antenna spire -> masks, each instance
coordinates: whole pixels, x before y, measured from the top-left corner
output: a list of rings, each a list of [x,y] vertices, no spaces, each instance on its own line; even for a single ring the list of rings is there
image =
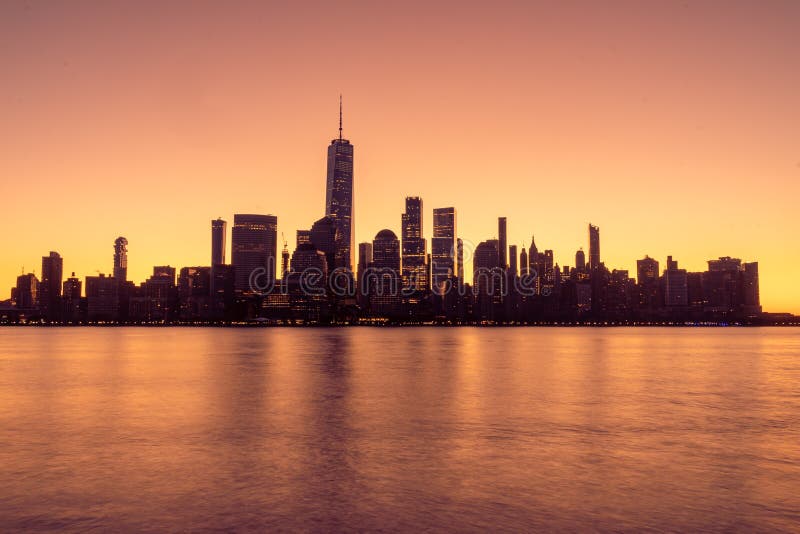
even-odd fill
[[[339,138],[340,142],[343,138],[342,131],[342,95],[340,92],[339,113]]]

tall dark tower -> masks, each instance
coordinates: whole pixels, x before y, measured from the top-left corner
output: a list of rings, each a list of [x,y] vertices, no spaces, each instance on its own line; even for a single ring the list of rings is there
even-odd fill
[[[127,248],[128,242],[125,237],[119,237],[115,240],[114,247],[114,255],[113,276],[118,284],[123,283],[127,281]]]
[[[56,252],[51,251],[48,256],[42,256],[42,269],[41,273],[42,279],[39,285],[39,299],[42,313],[44,317],[51,321],[57,321],[60,319],[63,260],[60,255]]]
[[[267,284],[275,280],[277,264],[277,217],[272,215],[248,214],[235,214],[232,232],[232,261],[235,271],[234,287],[237,294],[251,293],[254,289],[250,284],[250,278],[257,270],[266,269],[265,277],[260,281]]]
[[[576,252],[575,257],[575,266],[576,270],[581,271],[585,271],[585,254],[582,248]]]
[[[426,241],[422,236],[423,219],[422,221],[423,204],[420,197],[405,197],[405,210],[401,218],[402,234],[402,279],[404,288],[421,291],[427,288],[427,273],[426,260],[427,252]]]
[[[211,221],[212,239],[211,256],[211,266],[226,264],[225,263],[227,224],[225,220],[220,218]]]
[[[518,275],[518,264],[517,245],[509,245],[509,274],[513,277]]]
[[[431,285],[437,291],[444,289],[444,281],[457,276],[457,269],[456,260],[457,254],[456,231],[456,211],[454,207],[434,208],[433,213],[433,231],[430,270],[431,274]]]
[[[332,140],[328,148],[326,198],[326,215],[331,217],[335,220],[337,228],[336,257],[336,267],[342,267],[352,271],[354,263],[354,221],[353,198],[353,145],[342,136],[342,101],[340,97],[339,138]]]
[[[589,224],[589,266],[590,270],[594,270],[600,267],[600,244],[599,227]]]
[[[499,257],[499,264],[500,268],[505,269],[508,267],[507,254],[508,249],[507,244],[507,221],[506,217],[498,217],[498,231],[499,251],[498,249]]]

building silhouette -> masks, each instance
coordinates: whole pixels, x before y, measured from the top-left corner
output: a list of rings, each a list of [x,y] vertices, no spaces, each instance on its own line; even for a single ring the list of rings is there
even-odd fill
[[[51,251],[48,256],[43,256],[42,260],[41,281],[39,285],[39,302],[41,315],[46,321],[56,322],[60,320],[61,316],[61,300],[63,260],[57,252]]]
[[[297,230],[295,248],[291,255],[282,232],[281,283],[276,285],[278,254],[276,215],[235,214],[232,226],[230,264],[226,264],[227,222],[221,218],[211,221],[211,265],[182,267],[176,280],[176,269],[170,266],[154,266],[152,275],[138,286],[128,279],[127,239],[119,236],[114,243],[113,276],[87,276],[83,284],[74,274],[62,283],[63,259],[55,251],[42,258],[41,282],[32,272],[18,276],[9,301],[0,303],[0,322],[47,322],[194,323],[274,322],[310,324],[378,323],[391,322],[453,324],[618,323],[703,321],[755,323],[765,318],[760,305],[758,264],[727,256],[709,260],[706,272],[687,272],[669,255],[662,273],[658,261],[648,256],[638,261],[635,280],[626,270],[610,269],[601,261],[599,226],[588,224],[588,259],[582,248],[574,254],[574,269],[556,263],[553,249],[539,249],[532,234],[529,248],[508,244],[508,218],[498,217],[497,238],[480,242],[472,254],[472,281],[465,280],[465,243],[458,235],[455,207],[434,208],[430,255],[424,233],[423,201],[419,196],[406,196],[399,237],[388,228],[378,232],[372,242],[358,244],[358,292],[354,291],[355,244],[354,240],[353,145],[343,137],[341,96],[338,137],[328,145],[325,214],[308,229]]]
[[[402,279],[404,289],[414,291],[423,291],[427,289],[427,267],[426,263],[427,253],[426,240],[422,237],[423,221],[423,203],[420,197],[405,197],[405,212],[401,215]]]
[[[185,321],[200,320],[208,320],[212,319],[211,292],[211,267],[204,266],[182,267],[178,276],[177,291],[180,319]]]
[[[118,237],[114,243],[113,275],[113,278],[119,283],[127,281],[127,269],[128,265],[127,258],[127,250],[128,240],[124,237]]]
[[[507,217],[498,217],[498,243],[499,265],[500,268],[504,269],[508,267],[507,254],[508,254],[507,243]]]
[[[643,259],[637,260],[637,283],[639,290],[639,307],[651,311],[659,308],[661,303],[659,281],[659,262],[646,255]]]
[[[211,266],[226,264],[226,248],[227,222],[220,218],[211,221],[212,244],[211,249]]]
[[[667,267],[663,272],[664,302],[665,306],[674,310],[676,308],[682,309],[688,307],[688,278],[686,269],[678,269],[678,261],[673,261],[672,256],[668,256],[667,263]]]
[[[496,238],[479,243],[475,249],[473,259],[473,290],[476,301],[476,319],[483,321],[496,319],[498,305],[502,304],[502,294],[504,279],[503,271],[500,265],[498,248],[499,242]]]
[[[234,286],[237,295],[246,295],[253,294],[256,288],[251,288],[251,276],[254,283],[266,287],[274,282],[276,274],[277,244],[277,217],[272,215],[246,214],[235,214],[232,232],[232,264],[234,268],[235,281]]]
[[[11,295],[12,304],[18,309],[30,312],[38,308],[39,300],[39,279],[32,273],[28,273],[17,276],[16,285],[12,290]]]
[[[83,283],[75,276],[75,272],[72,272],[70,277],[63,282],[62,299],[62,321],[69,323],[75,323],[80,321],[83,317],[81,303]]]
[[[400,241],[394,232],[388,229],[384,229],[377,233],[372,243],[373,261],[366,276],[369,289],[369,311],[373,316],[388,317],[396,317],[400,314],[402,301],[401,296],[402,283],[401,272],[401,248]]]
[[[311,228],[308,243],[313,244],[316,249],[322,252],[325,256],[327,264],[327,271],[331,272],[337,267],[336,258],[339,229],[337,222],[332,216],[325,216],[314,223]]]
[[[340,96],[339,121],[339,137],[332,140],[328,147],[327,164],[326,200],[325,214],[335,221],[337,230],[336,249],[336,266],[352,271],[354,264],[354,250],[355,242],[353,194],[353,145],[342,136],[342,109]]]
[[[575,269],[581,271],[585,271],[586,264],[585,253],[581,247],[575,254]]]
[[[96,276],[86,276],[85,285],[87,305],[87,319],[91,322],[100,322],[98,321],[110,322],[118,320],[119,303],[118,294],[119,285],[116,279],[105,275],[101,273]]]
[[[592,271],[599,268],[601,263],[600,256],[600,240],[599,227],[589,224],[589,269]]]

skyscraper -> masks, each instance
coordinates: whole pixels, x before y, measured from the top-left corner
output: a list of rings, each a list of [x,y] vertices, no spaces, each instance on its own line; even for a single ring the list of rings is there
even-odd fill
[[[314,245],[317,250],[321,251],[325,254],[327,263],[327,271],[329,272],[336,268],[336,259],[338,228],[336,220],[330,216],[325,216],[314,223],[310,231],[310,243]]]
[[[507,255],[508,251],[507,246],[507,217],[498,217],[498,244],[499,264],[500,268],[505,269],[508,267]]]
[[[179,271],[177,290],[179,305],[179,317],[184,320],[209,319],[213,309],[211,305],[211,267],[199,266],[197,267],[184,267]]]
[[[363,242],[359,244],[358,251],[359,251],[358,262],[358,269],[357,271],[359,291],[357,295],[360,305],[364,306],[367,303],[365,297],[368,292],[368,288],[365,283],[365,275],[373,260],[373,252],[372,243],[368,242]]]
[[[359,273],[371,265],[373,261],[373,254],[372,243],[368,242],[364,242],[359,244],[359,261],[358,259]]]
[[[127,248],[128,242],[125,237],[119,237],[115,240],[114,247],[114,254],[113,277],[119,285],[127,281]]]
[[[594,270],[598,269],[600,265],[600,242],[599,227],[589,224],[589,269]]]
[[[220,265],[225,264],[226,248],[227,223],[224,219],[219,218],[211,221],[212,238],[211,257],[211,266]]]
[[[585,266],[586,262],[585,258],[585,254],[582,248],[576,252],[575,257],[575,269],[579,271],[585,270]]]
[[[460,238],[456,238],[456,245],[457,249],[456,254],[456,270],[457,276],[459,280],[459,285],[464,284],[464,253],[463,240]]]
[[[274,281],[276,274],[277,242],[277,217],[272,215],[244,214],[235,214],[232,232],[232,261],[235,271],[235,289],[238,294],[248,293],[256,289],[250,287],[250,278],[257,269],[266,269],[265,277],[260,277],[258,281],[263,284],[270,284]]]
[[[42,256],[42,262],[41,281],[39,285],[39,297],[40,309],[43,317],[50,321],[56,321],[60,320],[61,314],[61,299],[63,260],[57,252],[51,251],[48,256]]]
[[[518,276],[517,264],[518,260],[517,249],[517,245],[509,245],[509,264],[508,268],[509,270],[509,274],[513,277]]]
[[[661,303],[661,299],[659,295],[659,262],[648,256],[637,261],[637,284],[639,288],[639,304],[641,308],[652,309],[660,307]]]
[[[456,261],[457,250],[456,233],[456,210],[452,207],[434,208],[433,213],[433,231],[431,257],[431,268],[432,286],[437,290],[443,288],[443,284],[446,279],[457,276]]]
[[[77,322],[80,318],[80,305],[82,290],[82,282],[76,277],[73,271],[71,276],[63,282],[62,291],[62,320],[65,322]]]
[[[667,307],[684,307],[688,305],[688,285],[687,270],[678,268],[678,262],[672,260],[672,256],[668,256],[667,263],[667,267],[663,274],[664,296],[664,302]]]
[[[473,260],[473,290],[476,300],[476,309],[478,320],[492,320],[496,318],[497,307],[502,303],[502,293],[504,278],[499,261],[498,240],[494,239],[479,243],[475,249]]]
[[[391,230],[385,229],[377,233],[372,243],[373,255],[372,267],[374,271],[370,283],[370,309],[373,314],[380,316],[393,316],[399,313],[401,304],[400,287],[402,280],[400,276],[401,268],[401,245],[396,235]]]
[[[427,287],[427,275],[426,260],[427,252],[426,241],[422,236],[423,221],[422,216],[423,204],[420,197],[405,197],[405,211],[401,216],[402,238],[402,279],[404,288],[423,292]]]
[[[16,285],[12,290],[12,301],[17,309],[26,310],[30,310],[36,307],[39,301],[39,281],[33,272],[27,274],[23,274],[17,277]]]
[[[103,273],[96,276],[87,276],[85,286],[87,305],[87,319],[90,321],[116,321],[118,318],[119,303],[118,296],[119,285],[116,279],[112,277],[106,277]]]
[[[354,250],[355,246],[354,235],[353,176],[353,145],[342,136],[342,108],[340,95],[339,138],[332,140],[328,148],[326,196],[326,215],[334,219],[338,230],[336,244],[336,267],[343,267],[352,272],[354,261]]]
[[[741,275],[742,296],[744,309],[744,314],[757,314],[762,312],[760,302],[759,285],[758,262],[744,263]]]

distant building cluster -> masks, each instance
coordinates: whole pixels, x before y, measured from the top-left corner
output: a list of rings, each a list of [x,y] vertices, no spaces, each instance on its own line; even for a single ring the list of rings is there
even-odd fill
[[[688,272],[669,256],[663,269],[657,260],[648,257],[638,260],[634,279],[627,270],[607,269],[600,256],[600,228],[588,225],[588,259],[582,248],[575,253],[574,266],[558,266],[550,249],[540,250],[533,238],[527,248],[507,244],[507,218],[498,218],[497,237],[472,246],[458,237],[456,208],[434,208],[430,251],[423,230],[423,200],[416,196],[406,197],[400,237],[387,228],[378,232],[372,241],[354,245],[353,145],[343,137],[340,108],[339,136],[328,145],[325,215],[306,229],[298,230],[292,254],[285,239],[278,256],[277,216],[261,214],[235,214],[231,231],[230,262],[226,261],[228,225],[224,219],[211,220],[211,265],[188,267],[155,266],[151,276],[138,286],[128,279],[128,240],[120,236],[114,243],[112,275],[63,278],[63,258],[55,251],[43,257],[40,278],[31,272],[18,276],[10,301],[0,303],[0,323],[98,324],[225,324],[251,322],[286,324],[473,324],[753,322],[763,319],[759,296],[758,263],[727,257],[710,260],[706,272]],[[465,252],[472,256],[472,276],[465,275]]]

